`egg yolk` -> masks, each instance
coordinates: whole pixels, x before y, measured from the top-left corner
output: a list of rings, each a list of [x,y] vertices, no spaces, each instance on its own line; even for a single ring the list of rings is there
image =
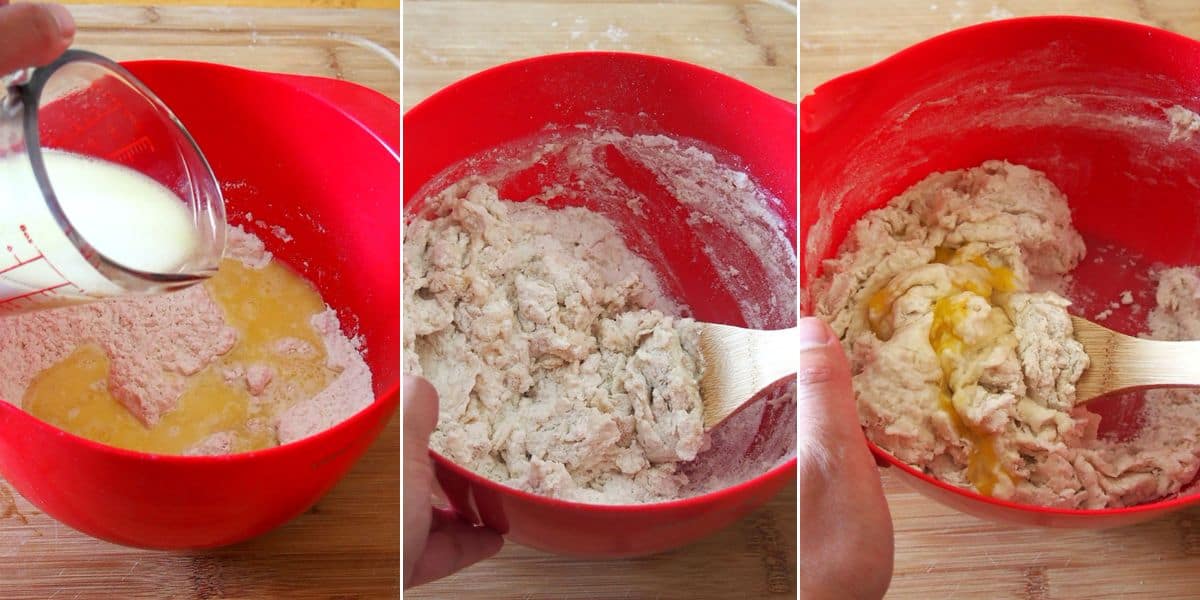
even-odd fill
[[[995,435],[972,425],[962,416],[967,406],[956,406],[951,377],[960,368],[964,357],[985,349],[999,337],[1011,331],[1011,324],[1001,311],[996,311],[988,334],[969,343],[956,333],[970,314],[969,302],[972,295],[982,297],[995,307],[1000,295],[1018,290],[1017,275],[1009,267],[991,264],[984,256],[964,256],[958,249],[942,246],[935,249],[934,262],[953,266],[969,264],[982,268],[971,274],[955,273],[951,291],[934,302],[929,342],[937,357],[942,371],[939,409],[946,414],[959,437],[969,442],[967,477],[980,493],[991,495],[997,483],[1014,478],[997,458]],[[893,305],[906,290],[898,290],[886,285],[868,297],[867,318],[873,331],[884,340],[892,334],[890,323]]]

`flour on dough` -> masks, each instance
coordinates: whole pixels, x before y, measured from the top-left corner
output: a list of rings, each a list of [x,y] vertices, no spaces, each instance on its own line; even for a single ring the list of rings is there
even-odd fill
[[[503,202],[492,187],[477,184],[464,194],[454,186],[428,202],[434,218],[417,218],[406,226],[404,246],[404,370],[428,378],[439,392],[441,415],[430,445],[448,458],[490,478],[532,492],[576,501],[619,504],[675,499],[687,481],[676,466],[695,457],[704,443],[698,382],[704,368],[698,349],[699,327],[692,320],[670,316],[657,308],[673,311],[648,263],[629,251],[610,221],[583,208],[550,209],[540,204]]]
[[[1194,135],[1196,131],[1200,131],[1200,115],[1184,107],[1178,105],[1174,105],[1162,110],[1171,126],[1171,131],[1168,137],[1168,142],[1184,141],[1188,140]]]
[[[1185,443],[1145,433],[1132,443],[1122,444],[1098,437],[1099,415],[1074,405],[1075,384],[1089,361],[1073,334],[1067,300],[1051,290],[1084,256],[1084,242],[1072,226],[1065,197],[1042,173],[1000,161],[989,161],[977,168],[931,175],[854,225],[838,256],[826,262],[813,291],[817,314],[831,321],[850,354],[860,417],[871,439],[900,459],[943,480],[1016,502],[1070,508],[1097,508],[1134,505],[1175,493],[1196,473],[1196,461]],[[1200,310],[1195,293],[1181,306],[1168,305],[1171,315]]]

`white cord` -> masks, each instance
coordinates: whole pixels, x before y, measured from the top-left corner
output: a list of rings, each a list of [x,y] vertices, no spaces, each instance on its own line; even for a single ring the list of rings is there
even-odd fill
[[[318,34],[260,34],[256,31],[251,32],[252,44],[260,41],[268,43],[280,40],[309,40],[325,38],[346,43],[363,48],[380,56],[399,71],[403,68],[399,58],[384,46],[367,38],[357,35],[334,32],[327,33],[323,36]]]
[[[328,34],[330,38],[348,43],[373,51],[378,54],[395,67],[398,71],[402,69],[402,64],[399,58],[389,50],[380,44],[362,36],[332,32]]]
[[[791,3],[784,0],[760,0],[764,3],[784,10],[794,15],[797,14],[797,7]]]

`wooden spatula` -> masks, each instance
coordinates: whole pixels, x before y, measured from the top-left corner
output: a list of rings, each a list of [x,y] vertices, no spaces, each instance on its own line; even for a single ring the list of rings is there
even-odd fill
[[[1080,317],[1072,316],[1075,337],[1083,346],[1090,359],[1090,364],[1076,384],[1076,404],[1081,404],[1100,396],[1119,391],[1176,386],[1200,386],[1200,341],[1165,341],[1141,339],[1116,332]]]
[[[767,386],[786,376],[797,372],[800,347],[796,329],[770,330],[747,329],[724,325],[705,323],[701,333],[700,348],[706,363],[706,369],[700,385],[704,427],[707,431],[727,418]]]

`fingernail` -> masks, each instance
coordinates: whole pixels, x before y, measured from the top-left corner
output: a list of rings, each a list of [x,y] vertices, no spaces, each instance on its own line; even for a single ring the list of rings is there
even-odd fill
[[[809,317],[800,320],[797,325],[797,334],[802,345],[809,346],[816,346],[828,344],[833,339],[833,332],[823,321],[817,318]]]
[[[63,6],[54,4],[45,5],[47,11],[52,15],[56,22],[58,28],[59,36],[64,39],[68,39],[73,38],[76,29],[74,21],[69,11]]]

